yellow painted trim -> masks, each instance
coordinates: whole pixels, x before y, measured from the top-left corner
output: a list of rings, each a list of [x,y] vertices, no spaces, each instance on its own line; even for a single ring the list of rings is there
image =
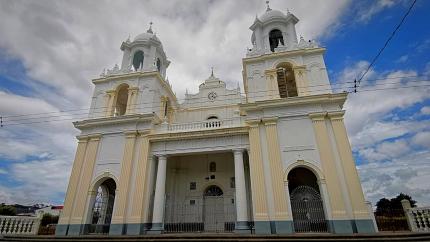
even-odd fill
[[[335,163],[330,140],[327,129],[325,117],[326,113],[313,113],[308,115],[312,120],[316,140],[318,149],[320,155],[321,163],[326,179],[327,188],[330,202],[332,215],[333,219],[349,219],[347,214],[345,201],[344,200],[341,189],[339,187],[340,182],[338,176]]]
[[[265,179],[263,169],[264,171],[261,149],[259,129],[259,125],[255,122],[251,122],[251,125],[249,129],[249,137],[250,147],[249,158],[250,176],[252,191],[252,198],[254,221],[267,221],[269,220],[267,200],[267,196],[265,186]]]
[[[352,154],[352,152],[347,135],[347,133],[343,122],[343,118],[344,110],[339,112],[332,112],[328,113],[331,123],[336,142],[337,148],[341,162],[342,169],[345,175],[345,178],[348,189],[348,194],[350,198],[354,217],[356,219],[367,219],[371,218],[365,200],[359,177]]]
[[[87,148],[88,140],[87,136],[78,136],[78,144],[72,169],[70,176],[68,187],[65,198],[64,207],[60,216],[59,224],[70,224],[70,217],[73,211],[74,203],[75,198],[78,192],[79,180],[85,155],[85,154]]]
[[[267,118],[262,120],[264,121],[266,132],[266,139],[268,150],[269,165],[270,169],[274,203],[274,221],[283,221],[292,219],[292,215],[288,214],[287,201],[287,197],[285,193],[283,175],[283,165],[281,159],[280,147],[279,145],[277,127],[277,118]]]
[[[128,200],[130,180],[131,176],[132,168],[133,157],[135,148],[136,138],[138,133],[135,131],[124,131],[125,140],[125,144],[122,162],[121,163],[121,173],[119,178],[118,191],[116,195],[115,202],[115,208],[113,212],[113,215],[111,223],[116,224],[123,224],[125,221]]]
[[[127,217],[127,223],[141,223],[145,222],[146,217],[145,213],[148,213],[149,204],[145,202],[150,200],[144,198],[150,194],[150,191],[147,191],[149,171],[148,170],[149,164],[149,160],[148,158],[150,150],[150,145],[149,140],[147,136],[142,136],[142,140],[141,144],[139,148],[140,152],[136,167],[136,176],[134,181],[135,183],[133,193],[133,199],[130,204],[131,204],[131,217]]]
[[[203,130],[183,132],[169,133],[152,133],[148,136],[151,142],[164,141],[179,140],[199,138],[209,138],[216,137],[231,136],[244,134],[248,134],[248,127],[236,127],[232,128],[226,128],[210,130]]]

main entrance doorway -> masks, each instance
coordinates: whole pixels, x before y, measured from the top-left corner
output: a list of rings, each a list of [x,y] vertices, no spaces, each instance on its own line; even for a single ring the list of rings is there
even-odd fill
[[[327,227],[327,222],[325,218],[323,203],[315,175],[309,170],[305,168],[295,168],[289,173],[288,178],[290,195],[290,199],[293,218],[294,226],[296,232],[328,232]]]
[[[112,215],[115,197],[116,183],[111,177],[100,184],[100,185],[97,189],[97,193],[94,202],[92,212],[91,220],[91,224],[89,227],[88,233],[92,233],[107,234],[109,231]]]
[[[204,194],[204,230],[210,232],[215,232],[224,231],[225,222],[224,205],[224,201],[223,192],[217,185],[212,185],[207,188]]]

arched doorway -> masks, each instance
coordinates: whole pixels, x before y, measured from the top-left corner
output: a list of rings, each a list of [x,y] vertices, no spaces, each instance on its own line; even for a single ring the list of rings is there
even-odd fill
[[[215,185],[210,185],[212,186],[207,187],[203,195],[204,205],[203,210],[204,208],[204,230],[210,232],[217,232],[224,231],[225,220],[224,213],[224,201],[223,192],[221,188]]]
[[[89,233],[100,233],[107,234],[109,231],[113,210],[114,203],[115,197],[116,183],[112,178],[108,178],[100,184],[96,191],[97,193],[92,207],[91,220],[91,224],[90,228]]]
[[[288,175],[288,183],[294,226],[296,232],[328,232],[327,227],[327,222],[325,216],[323,203],[316,177],[310,170],[302,167],[292,169]]]

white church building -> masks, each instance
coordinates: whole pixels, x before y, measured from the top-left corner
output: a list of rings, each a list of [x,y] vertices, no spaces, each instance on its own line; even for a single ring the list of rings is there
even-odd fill
[[[244,90],[227,88],[224,81],[212,74],[200,84],[198,93],[185,93],[185,102],[179,103],[165,74],[170,63],[159,39],[150,27],[146,32],[122,43],[123,58],[121,66],[116,66],[92,81],[95,86],[88,118],[73,124],[81,131],[62,213],[56,231],[56,235],[76,235],[98,233],[114,235],[133,235],[153,233],[172,233],[221,232],[267,234],[284,234],[312,232],[347,233],[374,233],[376,228],[365,200],[343,120],[343,107],[348,93],[332,93],[323,56],[325,49],[312,42],[297,38],[295,27],[299,19],[291,13],[273,10],[268,6],[265,12],[256,18],[250,27],[252,31],[251,41],[253,46],[242,60]]]

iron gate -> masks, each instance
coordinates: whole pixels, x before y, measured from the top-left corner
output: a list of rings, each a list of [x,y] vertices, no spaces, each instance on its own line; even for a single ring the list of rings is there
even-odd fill
[[[302,185],[297,187],[292,191],[291,196],[291,203],[294,226],[296,232],[328,232],[327,227],[327,222],[325,218],[322,199],[318,191],[311,187]]]
[[[204,195],[200,197],[191,197],[182,202],[174,202],[169,199],[166,200],[165,213],[165,224],[164,228],[166,233],[179,232],[233,232],[235,227],[236,215],[236,210],[234,200],[229,197],[223,196],[222,191],[215,189],[208,189]]]

